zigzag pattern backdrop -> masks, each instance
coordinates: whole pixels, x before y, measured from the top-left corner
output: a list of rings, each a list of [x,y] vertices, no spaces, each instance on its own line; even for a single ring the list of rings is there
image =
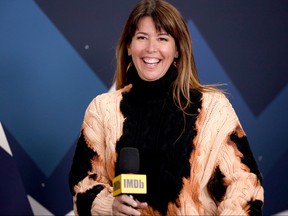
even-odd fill
[[[111,89],[115,62],[114,55],[116,43],[129,12],[136,2],[135,0],[115,1],[102,1],[82,0],[72,2],[68,0],[56,1],[34,0],[21,1],[1,0],[0,5],[0,163],[0,215],[62,215],[71,214],[72,200],[68,187],[68,174],[85,109],[94,96]],[[182,12],[190,29],[194,46],[194,52],[201,81],[205,83],[225,83],[231,101],[250,140],[251,146],[264,177],[265,197],[264,215],[269,215],[286,211],[288,207],[288,170],[287,166],[288,148],[286,135],[288,118],[288,90],[287,86],[288,72],[288,3],[284,1],[212,1],[204,0],[182,1],[170,0]]]

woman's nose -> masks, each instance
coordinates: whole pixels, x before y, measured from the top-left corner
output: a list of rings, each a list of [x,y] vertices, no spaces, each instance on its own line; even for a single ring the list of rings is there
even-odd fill
[[[157,46],[156,41],[150,40],[148,40],[147,47],[146,48],[147,52],[152,53],[157,51]]]

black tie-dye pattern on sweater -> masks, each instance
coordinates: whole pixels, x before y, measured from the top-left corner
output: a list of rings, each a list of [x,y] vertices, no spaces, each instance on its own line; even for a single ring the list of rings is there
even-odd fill
[[[84,136],[82,131],[80,137],[79,137],[72,164],[71,169],[69,173],[69,183],[71,194],[75,196],[74,188],[77,184],[87,176],[88,172],[92,170],[91,160],[98,154],[91,149],[90,149],[85,141]],[[90,211],[93,201],[97,195],[104,188],[102,185],[98,185],[82,193],[77,194],[77,199],[76,203],[79,216],[80,215],[91,215]],[[96,180],[96,174],[92,174],[88,177]]]
[[[251,169],[249,170],[257,176],[261,183],[262,185],[262,176],[260,172],[257,164],[254,157],[252,152],[247,138],[245,135],[241,137],[237,134],[237,128],[230,136],[230,140],[236,144],[238,149],[244,156],[245,157],[241,158],[241,162]]]
[[[97,195],[103,190],[104,186],[102,185],[97,185],[92,188],[86,191],[84,192],[86,193],[78,193],[76,202],[78,214],[80,216],[86,216],[91,215],[91,207],[94,200]]]
[[[250,171],[256,175],[260,182],[261,185],[262,183],[262,176],[258,168],[258,166],[255,160],[252,152],[249,146],[248,139],[243,133],[241,137],[237,131],[241,131],[242,129],[238,127],[233,131],[229,137],[230,141],[229,143],[231,142],[235,144],[237,148],[243,155],[242,159],[241,157],[241,162],[247,166],[250,170]],[[217,166],[208,184],[208,191],[213,199],[218,204],[222,201],[226,193],[227,186],[224,180],[225,176],[220,170]],[[248,211],[251,216],[257,215],[262,215],[262,211],[263,203],[261,200],[252,200],[248,202],[247,201],[247,206],[249,206],[249,210]]]
[[[252,216],[261,216],[263,215],[262,211],[263,203],[261,200],[254,200],[256,201],[252,201],[248,202],[249,206],[250,206],[249,211],[249,215]]]
[[[224,177],[225,177],[220,170],[217,166],[209,182],[207,187],[211,197],[214,199],[215,203],[219,204],[223,199],[226,192],[227,186],[226,184],[225,186]]]
[[[198,115],[198,110],[201,109],[201,98],[202,94],[198,92],[192,92],[191,97],[193,104],[189,107],[187,111],[190,115],[186,115],[184,121],[183,114],[175,104],[172,97],[171,86],[177,75],[176,67],[171,66],[167,73],[160,79],[152,82],[143,81],[139,77],[133,65],[128,72],[128,83],[132,83],[132,88],[129,92],[124,94],[120,106],[121,111],[126,119],[123,126],[123,134],[117,143],[116,150],[118,154],[121,148],[128,146],[138,148],[140,155],[140,169],[139,173],[147,175],[147,194],[136,196],[141,201],[148,202],[150,206],[159,211],[162,215],[166,214],[169,201],[178,204],[177,198],[183,186],[182,177],[189,178],[190,174],[190,165],[189,161],[193,147],[193,140],[196,135],[195,122]],[[118,161],[116,163],[116,175],[119,174]]]
[[[245,135],[241,136],[238,134],[239,128],[236,128],[234,132],[230,135],[230,140],[234,143],[235,143],[238,149],[243,155],[242,159],[241,157],[241,162],[247,166],[250,170],[250,171],[256,175],[259,180],[261,185],[262,185],[262,176],[258,167],[257,163],[251,150],[250,147],[247,137]],[[249,211],[251,216],[258,215],[262,215],[262,210],[263,202],[259,200],[252,200],[247,203],[249,206]]]

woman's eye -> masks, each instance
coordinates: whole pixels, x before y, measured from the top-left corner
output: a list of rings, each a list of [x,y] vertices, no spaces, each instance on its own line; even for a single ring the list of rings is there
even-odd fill
[[[168,41],[168,39],[163,37],[159,38],[160,41]]]
[[[139,40],[143,40],[147,38],[143,36],[142,36],[138,36],[137,39]]]

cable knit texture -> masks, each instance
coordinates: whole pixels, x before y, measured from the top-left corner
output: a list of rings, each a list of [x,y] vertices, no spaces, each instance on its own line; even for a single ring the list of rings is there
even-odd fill
[[[147,175],[148,194],[136,197],[141,201],[147,201],[149,206],[141,211],[143,215],[261,215],[264,196],[260,173],[249,146],[247,138],[231,105],[226,97],[222,93],[214,92],[201,93],[196,91],[191,91],[191,97],[192,103],[186,112],[190,114],[184,117],[172,100],[171,87],[177,72],[173,65],[161,80],[150,82],[141,80],[133,67],[129,69],[127,82],[131,83],[122,89],[97,96],[87,108],[69,177],[70,188],[74,198],[74,209],[76,214],[83,215],[111,215],[113,199],[112,192],[112,179],[119,173],[117,157],[120,149],[126,146],[131,146],[139,149],[140,157],[140,173]]]

